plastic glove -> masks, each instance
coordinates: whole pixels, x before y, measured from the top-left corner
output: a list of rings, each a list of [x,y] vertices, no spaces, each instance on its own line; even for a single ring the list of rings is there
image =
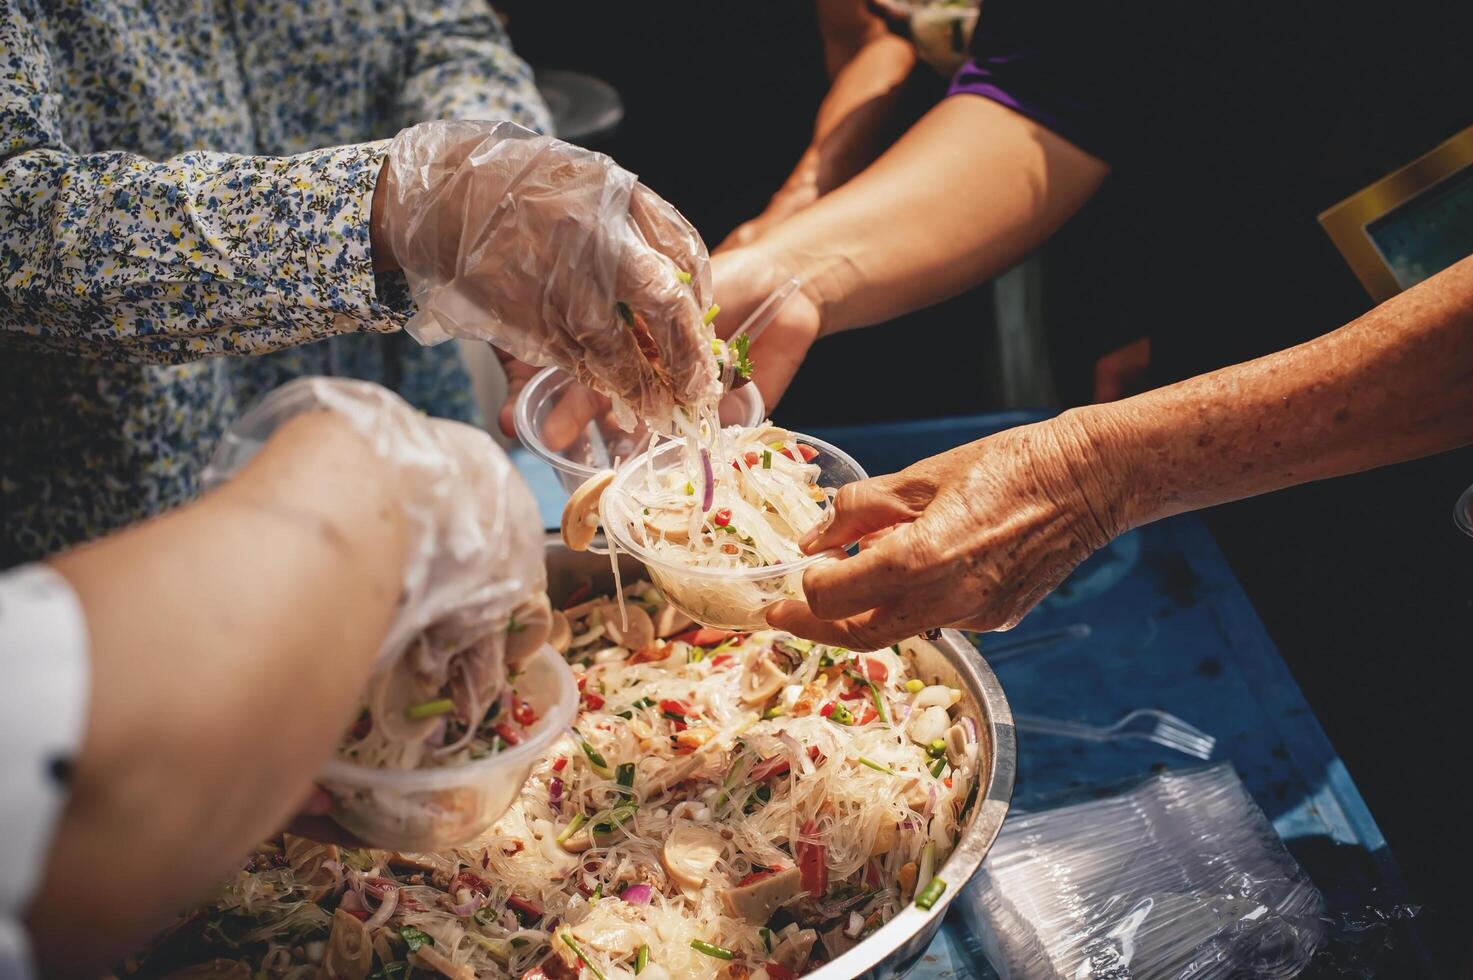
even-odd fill
[[[922,461],[900,472],[841,487],[828,523],[813,530],[801,545],[808,554],[861,541],[861,551],[851,559],[815,564],[804,575],[806,603],[789,600],[774,605],[767,614],[771,625],[817,641],[857,650],[876,650],[930,629],[949,626],[979,631],[1010,629],[1086,557],[1126,529],[1121,502],[1126,481],[1107,464],[1110,459],[1068,414],[1047,422],[1012,429]]]
[[[445,678],[451,658],[472,646],[482,653],[484,637],[495,636],[494,664],[482,665],[499,674],[503,636],[515,610],[524,624],[546,606],[543,530],[534,497],[507,457],[486,432],[466,425],[423,415],[390,391],[368,382],[304,377],[272,391],[227,429],[202,477],[206,488],[224,481],[248,462],[276,429],[294,416],[313,411],[333,411],[345,418],[386,464],[399,473],[409,540],[399,609],[378,653],[380,669],[412,652],[413,666],[432,688]]]
[[[710,341],[715,332],[703,321],[712,293],[706,246],[691,225],[671,206],[608,157],[507,123],[436,121],[403,130],[390,145],[374,204],[375,243],[384,242],[407,278],[419,308],[406,329],[427,345],[453,337],[490,341],[528,364],[556,365],[617,400],[621,421],[632,425],[634,416],[664,423],[678,405],[700,404],[720,390]]]

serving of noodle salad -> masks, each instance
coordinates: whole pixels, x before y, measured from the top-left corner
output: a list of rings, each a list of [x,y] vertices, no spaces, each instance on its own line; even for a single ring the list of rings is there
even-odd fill
[[[917,678],[895,648],[862,654],[818,645],[773,630],[737,633],[698,627],[666,604],[646,581],[626,586],[627,620],[608,597],[587,597],[555,613],[550,641],[568,657],[582,696],[576,723],[538,763],[515,803],[476,846],[433,855],[335,847],[287,836],[264,843],[210,905],[187,918],[124,971],[195,976],[393,978],[413,972],[452,977],[653,977],[796,977],[847,951],[911,901],[928,908],[945,885],[933,875],[955,843],[977,781],[978,743],[971,721],[953,716],[961,692]]]

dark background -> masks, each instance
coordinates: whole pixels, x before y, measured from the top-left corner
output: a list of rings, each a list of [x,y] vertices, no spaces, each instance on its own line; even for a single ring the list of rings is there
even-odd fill
[[[1457,533],[1450,516],[1457,494],[1473,480],[1473,451],[1463,451],[1213,509],[1204,515],[1397,854],[1415,900],[1425,903],[1421,920],[1450,976],[1467,958],[1466,924],[1473,909],[1468,834],[1473,821],[1466,662],[1473,653],[1473,540]],[[811,7],[800,0],[751,0],[735,6],[677,3],[563,4],[518,0],[500,3],[519,49],[535,66],[584,70],[611,82],[624,98],[626,117],[619,131],[600,145],[680,208],[713,245],[737,224],[759,212],[808,142],[813,115],[827,85]],[[984,412],[1000,407],[992,364],[991,290],[983,289],[894,323],[825,340],[814,351],[778,412],[779,420],[799,428]],[[1189,241],[1158,242],[1109,218],[1114,202],[1106,199],[1046,253],[1046,308],[1090,323],[1053,346],[1064,392],[1082,398],[1092,357],[1131,337],[1127,311],[1109,309],[1110,288],[1122,275],[1150,278],[1154,257],[1192,247]],[[1324,307],[1351,316],[1371,305],[1320,238],[1307,235],[1302,243],[1275,243],[1279,261],[1293,261],[1341,278]],[[939,93],[935,80],[913,92],[914,112]],[[1214,301],[1204,296],[1184,300],[1183,320]],[[1265,310],[1303,297],[1262,295]],[[1390,168],[1372,160],[1366,182]]]

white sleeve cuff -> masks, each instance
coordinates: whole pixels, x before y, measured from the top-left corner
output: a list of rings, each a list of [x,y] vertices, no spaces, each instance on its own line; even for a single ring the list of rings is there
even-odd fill
[[[17,924],[33,897],[45,867],[56,825],[67,797],[67,781],[85,732],[90,676],[87,629],[81,605],[67,581],[46,565],[32,564],[0,574],[0,762],[0,866],[0,975],[27,976],[23,931]]]

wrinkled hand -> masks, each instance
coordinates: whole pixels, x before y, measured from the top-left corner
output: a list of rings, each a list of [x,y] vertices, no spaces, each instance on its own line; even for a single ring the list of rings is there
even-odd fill
[[[1121,506],[1123,481],[1110,473],[1094,442],[1067,414],[1049,422],[1009,430],[922,461],[898,473],[844,486],[836,499],[830,524],[812,531],[802,546],[808,554],[861,541],[859,555],[810,567],[803,580],[807,603],[789,600],[775,605],[767,612],[771,625],[817,641],[858,650],[878,649],[933,628],[948,626],[980,631],[1009,629],[1086,557],[1125,529]]]
[[[202,478],[206,488],[224,481],[246,464],[278,428],[294,416],[314,411],[332,411],[345,418],[396,478],[408,531],[408,544],[398,609],[378,653],[379,666],[395,661],[423,635],[427,642],[415,645],[417,661],[431,675],[472,640],[508,621],[514,609],[545,590],[542,524],[534,497],[503,451],[484,430],[426,416],[378,384],[342,379],[302,378],[274,390],[226,429]]]
[[[749,353],[754,366],[752,380],[761,392],[769,412],[777,405],[821,331],[821,313],[805,285],[788,298],[772,321],[752,344]],[[716,331],[723,337],[729,336],[792,274],[783,264],[768,257],[758,248],[735,250],[718,255],[712,261],[714,292],[721,309]]]
[[[675,407],[712,397],[718,383],[704,315],[711,297],[709,262],[702,238],[675,209],[606,156],[505,123],[437,121],[406,129],[391,142],[375,194],[373,220],[375,258],[385,253],[404,271],[419,308],[407,329],[426,344],[453,337],[489,341],[527,364],[559,366],[621,402],[621,408],[645,418],[668,419]]]

